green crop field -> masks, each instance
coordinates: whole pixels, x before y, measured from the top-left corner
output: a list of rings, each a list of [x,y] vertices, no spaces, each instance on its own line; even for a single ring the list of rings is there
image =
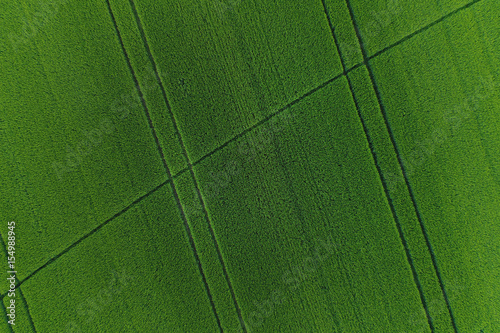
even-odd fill
[[[0,333],[176,332],[358,333],[500,333],[500,2],[496,0],[191,0],[0,0],[0,298]]]

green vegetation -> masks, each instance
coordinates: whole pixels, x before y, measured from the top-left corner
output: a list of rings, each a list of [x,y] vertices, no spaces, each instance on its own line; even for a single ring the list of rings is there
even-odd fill
[[[9,280],[0,280],[4,320],[0,322],[0,332],[381,332],[492,333],[500,331],[500,29],[500,8],[494,0],[451,1],[353,0],[200,0],[180,2],[170,0],[86,1],[54,0],[48,3],[0,0],[0,194],[0,266],[7,272],[7,221],[16,221],[16,325],[7,325]]]
[[[44,295],[44,297],[31,297],[30,310],[38,331],[45,332],[78,331],[86,332],[95,331],[108,332],[113,331],[182,332],[212,332],[217,330],[217,325],[201,278],[171,191],[165,185],[117,218],[99,232],[85,240],[76,248],[29,280],[22,286],[27,295]]]
[[[454,283],[464,287],[458,290],[451,286],[448,295],[457,325],[463,332],[496,331],[500,325],[500,287],[498,283],[500,254],[498,249],[500,230],[498,225],[500,196],[499,167],[500,146],[498,109],[500,104],[500,78],[498,70],[499,41],[491,31],[491,26],[500,27],[499,10],[492,2],[484,2],[451,18],[443,24],[420,35],[374,60],[374,67],[381,91],[388,115],[389,122],[405,162],[408,177],[440,269],[445,289]],[[432,47],[438,42],[439,48]]]
[[[18,278],[21,280],[97,226],[166,179],[143,112],[139,105],[130,106],[122,103],[122,96],[136,97],[136,92],[118,43],[106,6],[99,1],[62,4],[50,23],[45,24],[33,38],[14,49],[7,40],[1,41],[5,48],[0,56],[1,78],[0,98],[2,105],[1,157],[2,196],[0,212],[3,234],[7,221],[22,221],[23,227],[18,229]],[[12,31],[19,31],[24,18],[37,17],[38,7],[30,7],[24,2],[2,2],[2,9],[10,14],[8,20],[2,20],[2,26]]]
[[[231,6],[228,1],[211,0],[207,1],[194,1],[180,4],[175,0],[161,1],[134,1],[141,22],[152,54],[160,71],[169,74],[164,76],[163,84],[165,88],[190,158],[193,162],[281,107],[341,72],[340,65],[323,12],[321,1],[307,0],[294,3],[282,1],[234,1]]]
[[[390,318],[408,318],[420,310],[418,295],[387,203],[384,199],[382,189],[345,80],[335,82],[285,112],[289,113],[287,125],[278,119],[272,128],[266,125],[203,162],[196,170],[197,176],[208,191],[215,177],[222,180],[219,191],[208,196],[206,201],[222,252],[226,254],[226,262],[246,318],[255,331],[303,331],[310,327],[315,331],[322,331],[402,330],[410,324],[406,321],[391,322]],[[266,301],[272,299],[273,291],[281,295],[282,303],[276,302],[266,310]],[[233,175],[223,172],[235,164]],[[356,161],[357,167],[353,167],[351,161]]]

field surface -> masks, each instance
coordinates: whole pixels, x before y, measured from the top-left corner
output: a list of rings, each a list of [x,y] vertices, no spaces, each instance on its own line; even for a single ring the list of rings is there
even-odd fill
[[[192,0],[0,0],[0,298],[0,332],[82,332],[291,332],[500,333],[500,2],[496,0]],[[15,266],[15,297],[8,279]],[[7,315],[15,299],[15,326]]]

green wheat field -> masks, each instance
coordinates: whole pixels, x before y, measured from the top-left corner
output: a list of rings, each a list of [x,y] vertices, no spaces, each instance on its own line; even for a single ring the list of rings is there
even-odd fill
[[[0,333],[51,332],[71,333],[142,332],[393,333],[500,333],[500,0],[0,0],[0,304]]]

